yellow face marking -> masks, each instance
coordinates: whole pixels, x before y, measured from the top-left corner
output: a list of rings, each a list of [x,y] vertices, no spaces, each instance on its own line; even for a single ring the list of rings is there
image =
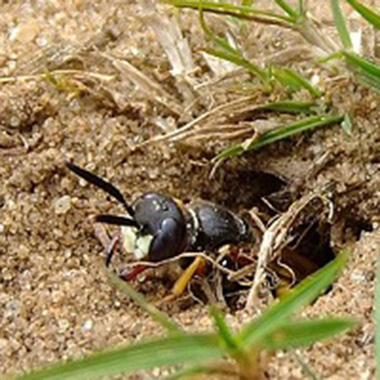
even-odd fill
[[[125,252],[133,255],[136,260],[140,260],[144,259],[148,255],[150,246],[153,236],[151,235],[138,236],[138,229],[134,227],[123,226],[121,227],[122,233],[122,245]]]

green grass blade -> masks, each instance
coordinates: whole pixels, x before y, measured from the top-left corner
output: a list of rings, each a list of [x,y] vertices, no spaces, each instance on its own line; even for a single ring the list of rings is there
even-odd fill
[[[169,332],[174,333],[181,333],[183,330],[167,315],[158,309],[148,302],[147,302],[145,298],[124,281],[120,279],[115,275],[108,270],[105,269],[104,272],[108,278],[110,282],[129,298],[133,300],[139,307],[150,315],[152,319],[159,323],[162,327],[166,328]]]
[[[214,49],[205,49],[205,52],[216,57],[226,60],[246,69],[252,74],[260,79],[266,87],[270,88],[270,84],[269,77],[266,71],[248,61],[240,55],[232,54],[228,52]]]
[[[204,15],[203,9],[199,9],[199,18],[200,24],[206,36],[222,49],[226,51],[227,53],[238,56],[238,58],[242,54],[236,49],[232,46],[230,44],[227,40],[227,39],[216,36],[212,31],[207,25]]]
[[[359,77],[365,86],[369,87],[378,92],[380,92],[380,67],[373,63],[363,58],[356,54],[347,52],[343,52],[342,54],[346,61],[348,65]]]
[[[376,13],[369,8],[363,5],[356,0],[347,0],[348,3],[360,14],[370,23],[377,29],[380,30],[380,14]]]
[[[323,268],[305,280],[281,300],[272,306],[260,317],[247,324],[236,338],[246,347],[251,347],[256,344],[259,344],[262,339],[275,331],[295,312],[312,301],[333,282],[346,263],[348,254],[348,250],[343,250],[334,261],[328,264]]]
[[[218,160],[225,159],[237,156],[251,150],[257,150],[265,146],[284,139],[296,134],[317,128],[339,123],[343,120],[343,116],[334,116],[325,115],[312,117],[287,125],[278,127],[261,135],[258,139],[254,141],[247,147],[243,147],[242,144],[235,144],[225,150],[215,157],[214,160]]]
[[[279,7],[281,7],[289,16],[295,20],[297,19],[298,15],[298,14],[286,1],[282,0],[275,0],[275,1]]]
[[[261,22],[278,24],[290,27],[294,22],[292,18],[285,16],[279,15],[269,11],[265,11],[248,6],[240,6],[228,3],[216,2],[193,0],[164,0],[161,2],[181,8],[201,9],[206,12],[210,12],[227,15],[230,15],[238,18],[251,20]]]
[[[264,338],[261,343],[262,347],[268,350],[288,349],[303,346],[308,346],[318,341],[331,337],[348,329],[353,327],[356,323],[352,320],[348,319],[327,318],[317,320],[313,319],[302,321],[293,321],[286,324]]]
[[[235,351],[239,349],[235,339],[228,326],[225,319],[223,314],[215,307],[211,307],[210,312],[214,320],[218,333],[219,336],[226,346],[228,351]]]
[[[174,336],[158,339],[154,341],[141,343],[115,350],[96,354],[83,359],[41,369],[18,378],[20,380],[67,380],[94,379],[103,376],[109,376],[124,373],[132,373],[138,371],[160,366],[166,366],[184,364],[192,364],[199,363],[220,358],[224,354],[223,350],[219,345],[216,335],[188,335]]]
[[[223,362],[216,362],[209,365],[204,365],[194,366],[180,370],[164,379],[169,380],[173,380],[184,379],[188,380],[190,378],[194,376],[198,379],[199,375],[203,375],[204,380],[206,374],[210,376],[214,379],[217,379],[216,375],[227,379],[231,378],[236,378],[237,374],[236,370],[232,367],[225,366]]]
[[[203,374],[210,373],[209,368],[206,366],[199,365],[201,366],[195,366],[188,368],[183,369],[178,371],[171,375],[170,375],[164,379],[167,380],[172,380],[187,379],[192,377],[193,376],[197,376]]]
[[[344,16],[340,7],[339,0],[330,0],[330,2],[333,14],[334,21],[342,43],[343,47],[347,49],[351,49],[353,45],[351,39],[349,31],[348,31]]]
[[[323,64],[332,61],[332,60],[341,59],[343,58],[343,54],[342,51],[338,51],[322,58],[316,59],[316,63],[319,64]]]
[[[375,317],[375,348],[376,370],[376,379],[380,380],[380,253],[377,258],[376,269],[376,274],[375,297],[375,311],[374,309]]]
[[[320,97],[324,94],[311,84],[311,82],[291,69],[283,68],[272,68],[272,74],[282,85],[287,87],[294,91],[298,91],[304,88],[314,97]]]
[[[306,12],[305,5],[305,0],[298,0],[298,12],[301,17],[304,17]]]

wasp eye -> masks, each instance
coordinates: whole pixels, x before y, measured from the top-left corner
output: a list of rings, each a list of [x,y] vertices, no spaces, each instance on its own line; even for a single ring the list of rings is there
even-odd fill
[[[139,234],[142,235],[148,235],[150,233],[149,228],[149,226],[147,225],[141,225],[139,230]]]
[[[167,218],[161,223],[160,230],[155,234],[150,246],[149,256],[151,261],[159,261],[164,260],[177,255],[183,250],[186,239],[186,228],[184,224],[176,220],[171,218]]]

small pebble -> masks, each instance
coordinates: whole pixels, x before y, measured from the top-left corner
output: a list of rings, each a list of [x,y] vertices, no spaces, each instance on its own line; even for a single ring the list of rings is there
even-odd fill
[[[64,332],[65,331],[69,328],[70,324],[68,320],[64,319],[60,319],[59,321],[58,319],[58,329],[60,333]]]
[[[58,215],[67,213],[70,209],[71,205],[71,197],[67,195],[65,195],[55,201],[54,206],[55,213]]]
[[[90,331],[93,327],[93,321],[89,319],[85,321],[82,327],[83,331],[85,332]]]

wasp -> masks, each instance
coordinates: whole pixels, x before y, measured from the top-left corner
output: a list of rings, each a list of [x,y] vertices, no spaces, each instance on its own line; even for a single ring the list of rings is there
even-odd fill
[[[248,222],[238,215],[224,207],[208,201],[200,200],[186,204],[168,195],[151,191],[144,193],[132,202],[127,202],[121,192],[114,185],[102,178],[72,163],[66,163],[68,169],[91,184],[103,190],[120,203],[124,209],[124,215],[99,214],[94,218],[98,222],[120,226],[120,232],[115,235],[106,251],[106,267],[110,264],[116,246],[118,245],[135,260],[148,262],[157,263],[176,257],[185,252],[206,252],[213,251],[227,244],[234,245],[252,240],[253,236]],[[201,262],[196,259],[186,269],[176,293],[181,293]],[[121,273],[120,277],[127,281],[134,278],[145,269],[144,264]]]

